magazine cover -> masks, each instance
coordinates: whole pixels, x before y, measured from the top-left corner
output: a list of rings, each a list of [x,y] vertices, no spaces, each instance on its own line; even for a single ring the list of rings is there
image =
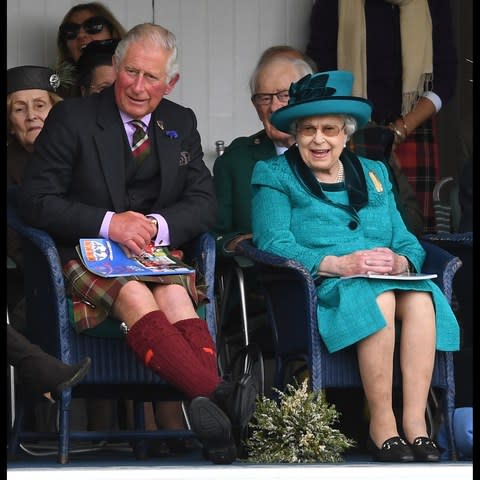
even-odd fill
[[[150,244],[141,255],[135,256],[129,254],[128,250],[116,243],[110,240],[102,238],[85,238],[80,240],[77,251],[86,268],[94,274],[104,277],[127,276],[162,275],[177,274],[189,274],[196,271],[170,254],[168,248]]]

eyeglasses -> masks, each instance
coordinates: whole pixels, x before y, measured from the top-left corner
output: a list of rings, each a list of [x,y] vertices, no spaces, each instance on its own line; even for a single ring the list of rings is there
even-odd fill
[[[59,30],[61,37],[65,40],[73,40],[77,37],[79,33],[81,28],[87,33],[91,35],[97,34],[101,32],[105,26],[110,26],[110,22],[102,16],[94,16],[86,20],[81,24],[70,22],[65,23],[60,26]]]
[[[289,90],[284,90],[276,93],[257,93],[252,96],[251,99],[255,104],[262,105],[270,105],[273,100],[274,95],[280,103],[288,103],[289,97]]]
[[[345,126],[344,123],[342,126],[326,124],[321,126],[318,128],[312,125],[301,125],[297,127],[297,133],[302,136],[307,138],[316,136],[319,129],[324,137],[333,137],[338,136],[340,132]]]

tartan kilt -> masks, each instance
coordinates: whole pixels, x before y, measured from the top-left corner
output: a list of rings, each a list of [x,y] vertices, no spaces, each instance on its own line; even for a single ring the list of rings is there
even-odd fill
[[[74,323],[77,333],[97,326],[106,320],[121,288],[129,281],[134,280],[143,282],[152,286],[156,284],[180,284],[187,290],[195,308],[209,302],[206,293],[207,287],[204,282],[203,276],[198,272],[186,274],[159,275],[136,277],[138,276],[104,278],[96,275],[87,270],[79,260],[71,260],[63,266],[63,272],[66,283],[67,293],[72,302]]]
[[[424,220],[424,233],[431,233],[436,232],[436,227],[433,204],[433,190],[440,177],[440,151],[437,139],[435,118],[428,120],[418,127],[400,144],[395,146],[394,153],[403,171],[416,194],[418,202],[423,212]]]

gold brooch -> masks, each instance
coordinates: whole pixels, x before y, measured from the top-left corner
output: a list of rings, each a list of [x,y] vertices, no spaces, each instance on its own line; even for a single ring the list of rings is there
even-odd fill
[[[374,185],[377,192],[383,192],[383,187],[380,181],[374,172],[370,171],[369,173],[369,177],[370,177]]]

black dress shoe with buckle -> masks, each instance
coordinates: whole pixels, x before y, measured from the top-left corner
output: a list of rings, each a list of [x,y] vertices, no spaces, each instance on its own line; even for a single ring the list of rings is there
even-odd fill
[[[438,447],[434,441],[427,437],[417,437],[410,446],[413,453],[416,461],[425,462],[439,462],[441,455],[441,453]]]
[[[398,436],[394,436],[384,441],[381,448],[377,447],[371,438],[369,438],[368,445],[374,460],[381,462],[398,462],[402,463],[414,461],[414,456],[410,448],[405,440]]]

